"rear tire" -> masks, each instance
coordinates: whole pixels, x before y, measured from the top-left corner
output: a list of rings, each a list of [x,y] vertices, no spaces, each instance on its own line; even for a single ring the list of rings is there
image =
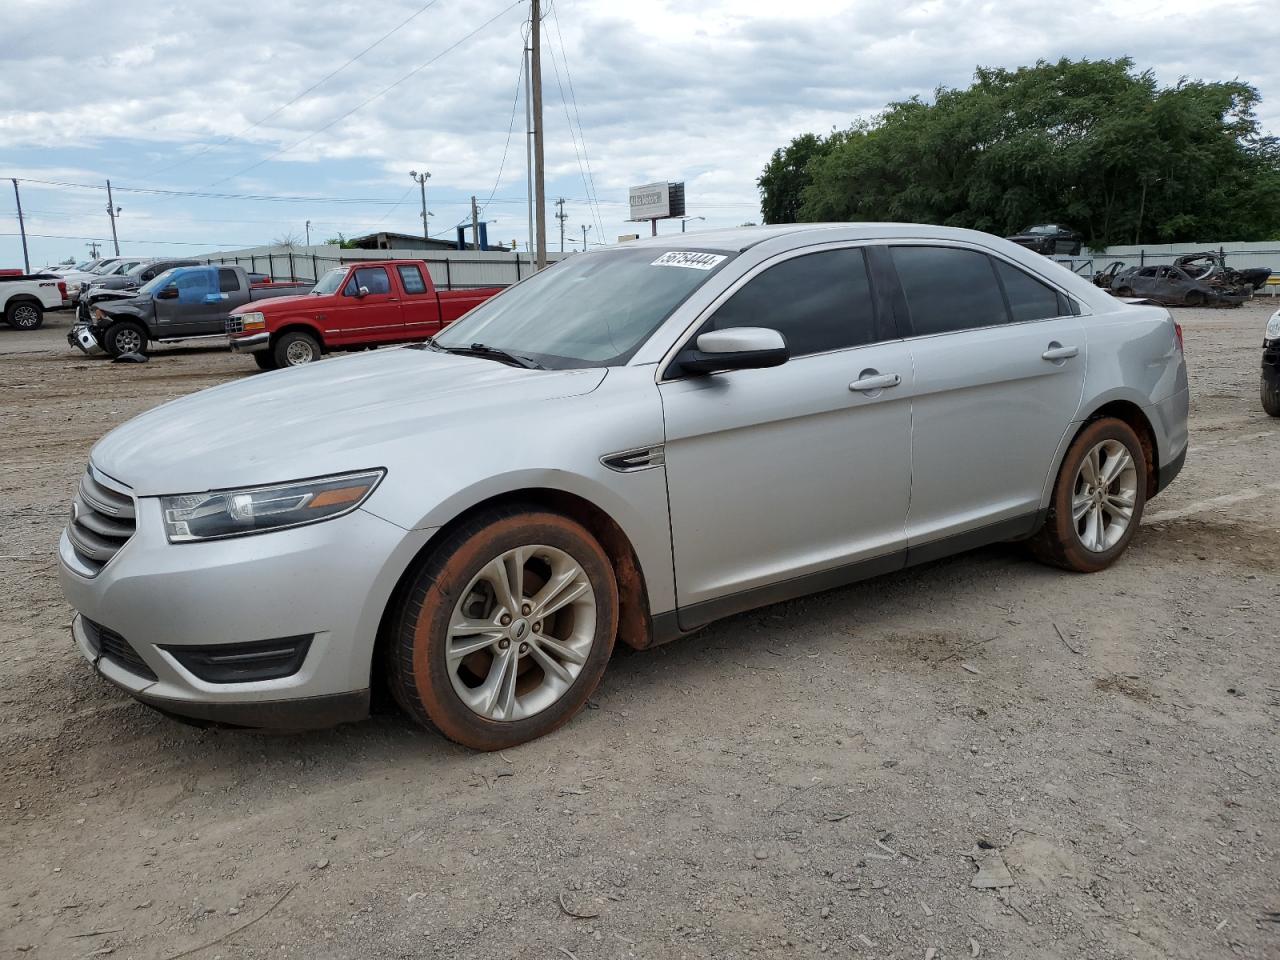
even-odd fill
[[[273,351],[269,349],[257,351],[252,354],[254,360],[259,369],[268,371],[277,369],[277,365],[275,359]]]
[[[395,615],[387,656],[389,687],[400,706],[419,723],[434,725],[449,739],[476,750],[500,750],[540,737],[562,726],[582,709],[606,670],[617,632],[618,590],[610,559],[591,534],[572,519],[533,507],[510,506],[483,513],[450,533],[416,572]]]
[[[1261,380],[1261,401],[1264,412],[1273,417],[1280,417],[1280,383],[1270,381],[1264,376]]]
[[[1206,301],[1206,295],[1201,291],[1197,290],[1193,290],[1188,292],[1185,298],[1185,304],[1189,307],[1201,307],[1205,305]]]
[[[42,305],[29,301],[20,301],[9,305],[5,313],[5,319],[8,325],[14,329],[28,331],[39,329],[45,320]]]
[[[1118,297],[1125,298],[1131,298],[1133,295],[1133,290],[1125,285],[1112,290],[1113,294]]]
[[[313,335],[302,331],[289,331],[279,337],[271,349],[272,357],[277,368],[302,366],[320,359],[322,355],[321,345]]]
[[[1148,469],[1141,443],[1131,426],[1114,418],[1103,418],[1086,425],[1069,447],[1056,480],[1048,515],[1042,529],[1028,542],[1034,556],[1041,562],[1075,572],[1092,573],[1108,567],[1124,552],[1140,524],[1146,497]]]
[[[121,321],[111,326],[106,333],[102,343],[103,348],[111,357],[117,357],[126,353],[138,353],[146,356],[148,339],[146,331],[140,324],[130,321]]]

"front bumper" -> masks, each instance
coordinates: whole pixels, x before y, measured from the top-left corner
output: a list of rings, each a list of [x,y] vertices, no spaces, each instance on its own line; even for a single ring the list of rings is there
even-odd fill
[[[199,543],[169,544],[163,532],[159,500],[137,497],[138,531],[95,576],[79,562],[64,531],[59,544],[59,574],[64,594],[78,614],[72,628],[76,645],[103,677],[141,701],[167,713],[212,723],[290,729],[356,720],[367,713],[372,651],[380,622],[397,581],[432,531],[407,531],[362,510],[331,521],[271,533]],[[301,635],[312,637],[304,659],[291,675],[247,682],[208,682],[185,667],[171,648],[241,644]],[[132,650],[123,658],[96,640],[103,626]]]
[[[230,348],[233,352],[257,352],[269,348],[270,332],[264,332],[247,336],[232,336],[228,337]]]

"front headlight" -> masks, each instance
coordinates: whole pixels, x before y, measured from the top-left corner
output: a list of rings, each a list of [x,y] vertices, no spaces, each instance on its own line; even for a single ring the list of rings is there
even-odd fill
[[[1265,339],[1269,340],[1280,339],[1280,310],[1277,310],[1268,321],[1265,332]]]
[[[244,331],[257,330],[265,329],[265,315],[261,312],[247,312],[239,315],[242,323],[242,328]]]
[[[172,543],[199,541],[261,533],[309,524],[342,516],[356,509],[372,492],[385,474],[384,470],[378,469],[275,485],[162,497],[161,504],[167,538]]]

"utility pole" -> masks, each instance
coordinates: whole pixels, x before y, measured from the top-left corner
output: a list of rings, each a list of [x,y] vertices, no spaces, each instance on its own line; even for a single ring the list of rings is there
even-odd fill
[[[588,225],[582,225],[583,239],[583,252],[586,252],[587,248],[587,233],[592,227]]]
[[[107,211],[111,221],[114,251],[116,256],[120,255],[116,224],[116,220],[122,209],[114,206],[110,182],[109,178],[106,182],[108,197]]]
[[[479,252],[480,248],[479,217],[476,198],[473,194],[471,197],[471,214],[473,233],[473,249]]]
[[[306,241],[306,245],[309,249],[310,245],[310,231],[311,221],[307,219],[305,223]]]
[[[424,249],[429,245],[429,216],[425,193],[425,186],[426,180],[430,178],[431,174],[426,171],[420,174],[415,171],[410,171],[411,178],[415,180],[420,185],[422,210]]]
[[[560,222],[560,252],[564,253],[565,233],[565,222],[568,216],[564,211],[565,198],[560,198],[555,202],[558,208],[558,212],[555,216]]]
[[[541,7],[540,0],[531,0],[531,73],[534,150],[534,187],[535,223],[537,252],[536,267],[540,270],[546,267],[546,219],[542,87],[541,68],[540,35]]]
[[[97,241],[93,241],[85,245],[90,246],[91,255],[91,259],[95,260],[99,259],[99,245]]]
[[[527,227],[528,236],[527,245],[531,265],[533,261],[534,226],[533,203],[532,119],[530,85],[531,81],[530,68],[530,48],[526,46],[523,53],[524,65],[526,121]]]
[[[25,232],[25,224],[20,199],[18,184],[18,180],[14,177],[12,180],[15,196],[15,200],[22,242],[24,261],[24,272],[30,274],[30,266],[26,233]]]

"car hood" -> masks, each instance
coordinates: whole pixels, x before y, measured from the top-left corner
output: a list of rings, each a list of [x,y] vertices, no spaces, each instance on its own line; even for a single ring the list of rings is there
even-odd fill
[[[236,316],[249,312],[262,312],[266,317],[282,310],[289,310],[304,302],[317,309],[329,303],[330,298],[326,296],[313,296],[308,292],[298,294],[255,300],[236,308],[231,311],[231,315]],[[255,289],[270,290],[270,286],[266,285]]]
[[[429,442],[433,430],[473,421],[478,431],[501,414],[547,401],[589,393],[605,379],[605,368],[539,371],[513,367],[491,360],[403,348],[377,351],[244,378],[175,400],[145,413],[107,434],[92,450],[91,460],[98,469],[143,496],[192,492],[271,483],[387,465],[404,456],[407,446]]]

